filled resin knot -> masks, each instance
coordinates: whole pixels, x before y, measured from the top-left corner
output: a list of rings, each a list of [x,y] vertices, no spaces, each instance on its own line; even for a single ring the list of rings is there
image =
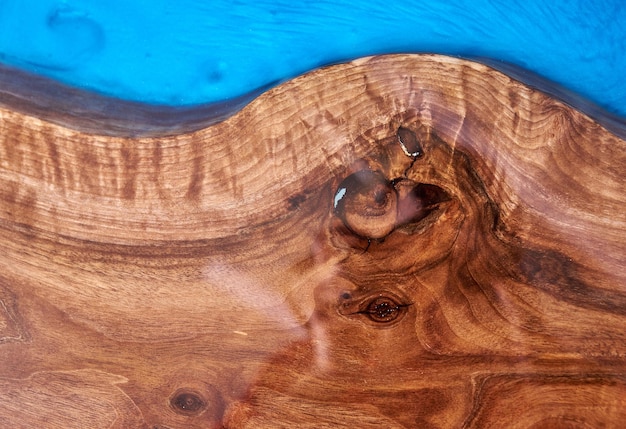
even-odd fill
[[[349,176],[340,184],[335,196],[334,203],[335,213],[342,219],[344,223],[351,231],[360,236],[376,239],[385,237],[395,228],[397,218],[398,196],[396,189],[379,171],[361,170]]]
[[[341,182],[334,197],[334,212],[354,234],[370,239],[383,239],[398,227],[404,225],[422,220],[436,208],[440,202],[445,201],[447,197],[444,191],[435,185],[419,184],[409,179],[401,178],[389,180],[379,171],[361,170],[350,175]]]

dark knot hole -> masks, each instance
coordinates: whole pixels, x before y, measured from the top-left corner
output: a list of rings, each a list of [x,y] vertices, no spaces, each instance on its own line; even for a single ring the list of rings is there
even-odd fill
[[[178,413],[187,414],[197,414],[206,408],[207,403],[198,393],[190,391],[179,391],[174,394],[170,400],[170,404]]]

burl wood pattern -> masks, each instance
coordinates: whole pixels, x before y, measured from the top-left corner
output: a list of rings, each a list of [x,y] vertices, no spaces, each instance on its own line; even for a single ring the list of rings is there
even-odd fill
[[[621,428],[626,424],[626,244],[625,141],[580,112],[485,65],[438,55],[380,56],[318,70],[274,88],[225,121],[194,132],[160,137],[125,138],[77,130],[34,117],[5,103],[0,113],[0,428],[22,428]]]

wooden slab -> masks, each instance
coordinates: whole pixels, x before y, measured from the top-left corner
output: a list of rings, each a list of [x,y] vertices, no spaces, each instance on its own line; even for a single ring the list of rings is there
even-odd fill
[[[99,116],[73,120],[73,113],[32,107],[16,94],[0,97],[0,393],[0,426],[14,428],[531,428],[619,428],[626,419],[626,197],[625,188],[626,144],[619,124],[612,132],[576,109],[487,66],[470,61],[434,55],[379,56],[317,70],[267,91],[224,122],[190,132],[126,137],[107,132],[106,110]]]

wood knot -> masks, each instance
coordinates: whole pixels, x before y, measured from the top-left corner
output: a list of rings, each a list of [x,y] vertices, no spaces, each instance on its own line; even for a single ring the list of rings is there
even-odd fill
[[[440,203],[449,200],[447,193],[436,185],[417,183],[405,178],[387,179],[380,171],[361,170],[352,174],[343,180],[338,187],[333,200],[334,213],[353,234],[369,239],[383,239],[398,227],[411,223],[419,222],[439,207]]]
[[[170,404],[177,413],[191,415],[199,414],[201,412],[207,407],[207,401],[198,393],[194,391],[183,389],[178,389],[170,399]]]
[[[398,303],[389,297],[383,296],[379,296],[369,302],[365,308],[360,313],[364,314],[371,320],[378,323],[387,323],[395,321],[401,314],[406,306]]]
[[[375,239],[384,238],[395,228],[397,207],[397,192],[389,181],[379,171],[361,170],[345,178],[339,186],[334,198],[334,205],[335,213],[351,231],[360,236]]]
[[[407,312],[408,308],[412,305],[408,300],[390,292],[385,291],[365,296],[357,297],[348,292],[341,293],[339,298],[340,304],[340,313],[345,316],[352,317],[363,317],[374,326],[379,327],[388,326],[400,321]]]

